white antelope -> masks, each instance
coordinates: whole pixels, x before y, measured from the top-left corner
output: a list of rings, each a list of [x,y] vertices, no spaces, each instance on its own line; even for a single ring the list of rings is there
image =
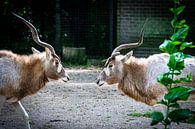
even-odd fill
[[[21,17],[15,14],[14,15],[22,21],[31,29],[33,40],[39,45],[45,48],[45,52],[40,52],[32,47],[33,54],[26,56],[28,55],[21,55],[15,54],[10,51],[4,50],[0,50],[0,111],[5,101],[10,103],[13,104],[16,109],[16,111],[20,113],[23,117],[25,121],[28,128],[29,129],[30,129],[29,118],[28,114],[27,113],[21,103],[20,100],[25,97],[29,95],[35,94],[37,92],[51,79],[52,80],[63,79],[64,81],[68,81],[69,79],[68,75],[65,72],[65,70],[62,65],[60,59],[56,54],[54,48],[50,45],[44,42],[40,41],[38,33],[35,27],[30,23]]]
[[[132,48],[130,49],[135,48],[139,46],[143,43],[144,29],[145,28],[142,28],[140,40],[136,43],[131,43],[123,44],[114,49],[111,55],[107,60],[103,69],[97,78],[97,84],[100,86],[104,84],[106,81],[109,85],[118,83],[118,88],[124,93],[128,96],[144,103],[150,105],[154,105],[157,101],[161,100],[163,96],[166,92],[166,88],[157,82],[157,76],[163,73],[168,72],[168,68],[167,64],[169,59],[169,55],[164,53],[165,54],[156,54],[152,55],[147,58],[137,58],[131,55],[134,53],[131,51],[125,55],[121,55],[119,51],[123,49]],[[185,59],[185,68],[182,73],[178,78],[183,77],[191,73],[192,71],[193,78],[192,76],[193,82],[185,84],[191,86],[195,86],[195,59],[193,58],[187,58],[189,59]]]

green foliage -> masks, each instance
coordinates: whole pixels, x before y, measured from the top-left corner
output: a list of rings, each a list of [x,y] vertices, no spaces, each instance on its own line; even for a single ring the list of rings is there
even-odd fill
[[[183,27],[178,29],[176,33],[175,33],[171,36],[171,40],[174,41],[180,40],[183,41],[185,40],[188,34],[189,28],[189,26],[185,24],[182,26]],[[177,26],[174,27],[178,28]]]
[[[189,96],[189,93],[194,90],[195,90],[194,88],[183,86],[177,86],[179,87],[171,88],[168,93],[164,96],[164,99],[168,101],[169,104],[177,102],[179,100],[187,100]]]
[[[178,16],[182,13],[185,8],[185,6],[181,6],[180,4],[180,0],[173,0],[175,6],[169,10],[173,13],[174,17],[171,22],[174,32],[170,39],[165,39],[164,41],[159,47],[160,50],[169,54],[170,55],[169,60],[167,64],[169,71],[158,76],[157,81],[166,87],[168,92],[165,94],[163,99],[159,102],[158,103],[166,106],[166,114],[164,115],[160,112],[153,112],[151,126],[155,125],[159,123],[161,123],[164,125],[165,129],[167,129],[169,125],[173,122],[179,123],[184,121],[185,120],[190,120],[194,121],[194,116],[192,119],[192,111],[188,109],[181,109],[179,104],[178,103],[179,99],[184,101],[188,99],[191,92],[195,90],[195,88],[194,88],[187,86],[182,86],[174,87],[173,84],[178,84],[182,82],[191,82],[192,80],[192,73],[191,73],[185,77],[182,77],[178,79],[175,79],[175,76],[179,76],[184,68],[185,68],[185,63],[184,63],[186,58],[191,58],[191,56],[183,53],[183,51],[187,48],[194,48],[195,46],[191,43],[193,42],[187,42],[185,41],[189,31],[189,27],[186,23],[186,19],[178,20]]]
[[[152,117],[152,113],[151,112],[148,112],[144,113],[132,113],[127,115],[129,116],[138,117],[142,117],[151,118]]]
[[[179,15],[182,11],[183,13],[183,11],[185,8],[185,6],[181,6],[176,8],[173,8],[169,9],[176,15]]]
[[[184,61],[185,57],[183,53],[181,52],[176,52],[178,53],[174,53],[170,55],[169,61],[167,65],[168,65],[169,69],[173,71],[174,70],[180,72],[182,72],[180,71],[184,69]]]
[[[169,73],[165,73],[163,74],[158,76],[157,81],[162,84],[166,86],[168,86],[172,84],[173,82],[173,80],[169,77]]]
[[[152,119],[151,126],[158,124],[158,123],[163,121],[164,119],[164,117],[162,113],[160,112],[153,112],[152,115]]]
[[[170,54],[177,52],[178,50],[176,47],[176,45],[180,43],[181,42],[177,41],[166,40],[162,43],[164,44],[161,44],[159,48],[160,48],[161,51],[166,52]]]
[[[169,113],[169,117],[171,121],[176,122],[178,125],[179,123],[180,122],[181,122],[187,119],[192,116],[192,112],[188,109],[178,109],[174,110]]]
[[[180,4],[180,1],[182,0],[174,0],[172,1],[176,4]]]

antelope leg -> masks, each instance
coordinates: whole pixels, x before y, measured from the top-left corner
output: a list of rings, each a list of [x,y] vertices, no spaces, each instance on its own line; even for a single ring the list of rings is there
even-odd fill
[[[29,117],[29,116],[25,109],[24,108],[20,101],[19,101],[15,103],[14,102],[14,106],[16,110],[23,118],[25,122],[28,129],[32,129],[30,128]]]

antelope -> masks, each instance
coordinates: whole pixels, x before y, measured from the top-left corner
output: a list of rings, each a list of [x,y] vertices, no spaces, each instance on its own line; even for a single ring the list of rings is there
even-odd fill
[[[105,82],[110,85],[114,84],[118,84],[118,89],[119,89],[126,95],[138,101],[140,101],[148,105],[153,105],[155,104],[162,99],[163,95],[167,92],[166,88],[157,82],[157,76],[163,73],[168,72],[168,68],[167,64],[169,59],[169,55],[164,53],[160,54],[156,54],[152,55],[147,58],[137,58],[133,56],[133,51],[131,51],[124,55],[120,54],[120,51],[127,48],[131,49],[136,48],[143,44],[144,31],[144,27],[143,27],[140,34],[140,38],[138,42],[132,43],[127,43],[120,45],[114,49],[111,55],[107,60],[104,66],[102,71],[99,74],[97,78],[97,82],[96,83],[100,86],[104,84]],[[185,59],[185,68],[180,76],[176,78],[184,77],[192,72],[193,77],[192,78],[193,81],[190,83],[185,83],[189,86],[195,86],[195,59],[193,58],[189,58]]]
[[[25,122],[28,129],[30,129],[29,118],[29,117],[26,111],[21,102],[21,98],[22,99],[27,96],[37,93],[40,89],[44,87],[49,80],[56,80],[61,79],[64,81],[68,81],[69,77],[64,68],[62,65],[61,61],[57,54],[56,54],[54,49],[50,44],[43,42],[39,39],[39,36],[37,31],[35,27],[29,22],[23,18],[13,13],[16,17],[26,24],[30,29],[32,33],[33,40],[39,45],[45,48],[45,52],[41,52],[34,48],[32,48],[33,54],[29,55],[19,55],[7,50],[0,50],[0,112],[4,102],[7,102],[14,106],[16,110],[23,118]]]

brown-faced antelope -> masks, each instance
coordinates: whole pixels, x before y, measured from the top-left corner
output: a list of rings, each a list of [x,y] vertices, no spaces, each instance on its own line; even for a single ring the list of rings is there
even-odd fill
[[[32,50],[34,54],[28,55],[30,56],[25,55],[21,55],[15,54],[10,51],[2,50],[0,52],[0,111],[2,107],[4,102],[6,101],[14,105],[16,109],[16,111],[20,113],[23,117],[25,121],[28,128],[29,129],[30,129],[29,118],[29,117],[27,113],[21,103],[20,100],[25,97],[29,95],[31,95],[39,91],[50,79],[53,80],[61,79],[61,77],[64,81],[68,81],[69,79],[68,75],[65,72],[65,70],[62,65],[60,59],[56,54],[54,48],[50,45],[44,42],[40,41],[38,33],[35,27],[30,23],[21,17],[15,14],[14,15],[26,24],[30,29],[32,33],[33,40],[39,45],[45,48],[45,52],[40,52],[34,48],[32,48]]]
[[[118,88],[128,96],[135,99],[135,100],[140,101],[149,105],[153,105],[162,98],[166,91],[165,87],[158,83],[157,80],[157,76],[168,71],[167,62],[168,64],[169,55],[165,54],[156,54],[152,55],[147,58],[137,58],[132,56],[133,52],[131,51],[125,55],[121,55],[119,51],[123,49],[131,48],[131,49],[135,48],[139,46],[143,43],[144,30],[144,26],[141,32],[141,36],[139,41],[136,43],[131,43],[123,44],[114,49],[111,55],[107,60],[103,69],[97,78],[97,84],[100,86],[104,84],[106,81],[109,85],[118,83]],[[182,73],[178,78],[183,77],[187,75],[191,72],[192,72],[193,78],[193,82],[189,83],[186,84],[189,86],[195,86],[195,59],[193,58],[187,58],[189,59],[185,59],[185,68]]]

